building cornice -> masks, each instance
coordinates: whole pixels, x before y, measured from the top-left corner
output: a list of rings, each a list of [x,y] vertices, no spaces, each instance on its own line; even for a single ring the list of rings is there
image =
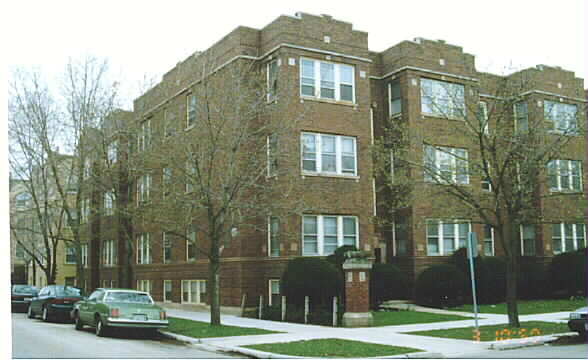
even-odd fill
[[[410,66],[407,65],[386,74],[380,77],[374,76],[370,76],[370,79],[378,80],[382,80],[398,73],[402,71],[409,70],[417,71],[440,76],[446,76],[462,80],[470,81],[479,82],[478,78],[471,77],[455,74],[443,72],[436,71],[418,67]]]

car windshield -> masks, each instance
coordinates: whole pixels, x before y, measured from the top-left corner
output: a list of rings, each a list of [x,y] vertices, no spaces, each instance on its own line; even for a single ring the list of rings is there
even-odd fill
[[[117,291],[115,292],[108,292],[104,300],[106,302],[124,302],[133,303],[152,304],[152,301],[149,295],[145,293],[125,292]]]
[[[13,292],[17,293],[21,293],[32,294],[37,293],[37,289],[35,287],[27,285],[15,285],[13,288]]]
[[[68,286],[64,286],[66,287],[56,287],[56,292],[58,296],[80,296],[80,289]]]

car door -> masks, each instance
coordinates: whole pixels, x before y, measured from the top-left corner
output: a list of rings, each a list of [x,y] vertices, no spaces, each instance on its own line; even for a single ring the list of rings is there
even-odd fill
[[[95,311],[98,299],[105,293],[101,290],[96,290],[89,296],[87,300],[83,301],[79,308],[80,313],[80,317],[84,323],[92,324],[94,323],[94,319],[93,315]]]
[[[47,298],[50,290],[50,287],[44,287],[39,293],[37,297],[33,299],[31,303],[31,307],[32,311],[36,314],[39,314],[42,310],[42,303],[43,305],[46,298]]]

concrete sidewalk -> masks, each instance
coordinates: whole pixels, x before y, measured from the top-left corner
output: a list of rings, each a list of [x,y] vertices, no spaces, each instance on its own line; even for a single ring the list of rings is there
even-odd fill
[[[546,336],[535,338],[531,341],[490,342],[476,342],[472,340],[460,340],[403,334],[407,332],[468,327],[473,327],[474,319],[432,323],[363,328],[337,328],[253,319],[229,315],[220,315],[223,325],[258,328],[282,333],[276,334],[197,339],[184,337],[169,333],[166,334],[211,350],[238,352],[245,355],[262,358],[272,357],[279,358],[287,358],[282,355],[264,353],[249,349],[243,349],[242,346],[269,343],[276,343],[315,339],[335,338],[387,345],[409,347],[419,349],[424,352],[400,357],[421,357],[432,358],[461,356],[482,351],[488,349],[497,349],[536,345],[550,341],[554,337]],[[168,316],[207,322],[211,320],[209,313],[169,309]],[[568,312],[546,314],[526,315],[520,317],[521,322],[534,320],[539,321],[564,322]],[[494,325],[508,322],[507,316],[499,314],[479,314],[479,325]],[[445,310],[433,309],[435,313],[443,313]],[[467,312],[462,314],[472,316]]]

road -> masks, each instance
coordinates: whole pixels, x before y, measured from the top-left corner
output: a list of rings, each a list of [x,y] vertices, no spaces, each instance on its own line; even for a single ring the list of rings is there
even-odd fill
[[[184,343],[157,335],[124,331],[118,331],[111,336],[102,338],[95,335],[93,328],[85,327],[83,331],[76,331],[72,323],[46,323],[36,319],[28,319],[25,313],[12,313],[12,358],[139,358],[143,359],[154,358],[228,358],[245,357],[235,354],[228,354],[205,351]]]
[[[506,350],[489,350],[477,353],[469,353],[459,357],[461,358],[478,359],[488,358],[501,359],[582,359],[586,359],[587,348],[587,344],[577,344],[575,345],[562,345],[558,346],[546,345],[541,345],[516,349]]]

